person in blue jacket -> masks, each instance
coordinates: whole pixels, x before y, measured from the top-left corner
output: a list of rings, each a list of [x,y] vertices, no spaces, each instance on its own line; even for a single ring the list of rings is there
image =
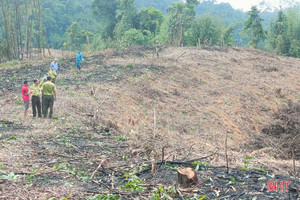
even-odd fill
[[[83,57],[79,50],[76,52],[78,53],[76,57],[76,65],[79,70],[80,70],[81,61],[83,60]]]
[[[51,61],[50,68],[49,69],[51,70],[53,66],[54,68],[54,72],[55,70],[57,74],[58,72],[58,62],[57,61],[59,60],[55,59],[52,63]]]

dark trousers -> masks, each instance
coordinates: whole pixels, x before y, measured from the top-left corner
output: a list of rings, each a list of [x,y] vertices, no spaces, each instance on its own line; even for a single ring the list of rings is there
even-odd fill
[[[81,65],[80,67],[81,64],[81,61],[76,61],[76,65],[79,70],[81,69]]]
[[[42,111],[42,115],[44,113],[43,110],[45,101],[44,100],[44,96],[46,96],[42,94],[42,107],[41,105]]]
[[[36,117],[36,109],[38,112],[38,117],[42,117],[41,110],[41,104],[40,97],[38,96],[32,96],[32,105],[33,117]]]
[[[45,119],[48,115],[48,110],[50,107],[49,118],[52,118],[53,111],[54,97],[53,95],[43,95],[43,115]]]

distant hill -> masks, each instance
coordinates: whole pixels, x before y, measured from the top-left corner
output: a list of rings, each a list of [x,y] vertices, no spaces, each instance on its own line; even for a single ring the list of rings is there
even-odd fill
[[[166,14],[166,10],[172,3],[180,1],[181,0],[135,0],[135,4],[138,9],[146,8],[151,7],[152,7],[156,9],[160,10],[165,14]]]
[[[41,0],[43,11],[44,22],[47,30],[50,46],[54,48],[61,48],[66,39],[65,30],[74,22],[78,22],[81,29],[96,32],[99,26],[95,19],[92,15],[90,6],[93,0]],[[242,46],[247,45],[248,41],[240,35],[243,26],[243,22],[247,19],[247,13],[233,8],[229,3],[223,3],[217,4],[212,1],[204,1],[195,7],[197,18],[210,12],[212,16],[216,16],[227,25],[234,24],[239,24],[236,29],[233,36],[236,44]],[[135,0],[135,4],[138,9],[153,7],[162,11],[166,16],[167,14],[166,10],[173,2],[180,2],[180,0]],[[276,16],[276,11],[271,13],[261,13],[262,18],[264,19],[263,24],[265,30],[269,29],[270,20]]]
[[[209,13],[213,16],[217,16],[221,22],[225,23],[227,26],[231,24],[238,24],[234,32],[233,36],[236,45],[242,46],[246,46],[249,41],[240,34],[243,28],[243,22],[248,18],[247,12],[243,12],[242,10],[235,9],[228,3],[220,3],[218,4],[213,1],[204,1],[197,5],[195,9],[197,17],[199,17]],[[150,7],[153,7],[162,11],[166,16],[166,10],[172,3],[176,2],[180,2],[180,0],[135,0],[135,4],[138,9]],[[265,30],[268,30],[270,22],[276,15],[277,11],[273,12],[261,13],[261,16],[264,20],[262,24]]]

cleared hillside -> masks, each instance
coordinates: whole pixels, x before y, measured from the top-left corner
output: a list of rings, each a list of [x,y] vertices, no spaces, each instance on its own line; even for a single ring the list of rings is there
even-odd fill
[[[123,199],[132,199],[141,196],[147,197],[156,184],[175,185],[176,179],[171,167],[161,167],[154,182],[149,168],[152,161],[178,161],[177,166],[191,165],[188,160],[200,160],[215,168],[210,171],[201,169],[199,175],[202,181],[198,192],[199,198],[206,194],[210,199],[230,195],[235,198],[254,198],[253,192],[260,192],[256,198],[270,196],[277,198],[286,198],[288,193],[269,193],[261,187],[269,178],[264,171],[266,179],[260,179],[259,189],[255,189],[255,181],[245,181],[247,188],[240,188],[238,181],[234,184],[238,191],[225,192],[231,184],[224,183],[219,195],[211,189],[200,189],[211,174],[218,174],[220,169],[225,166],[225,139],[228,135],[228,152],[231,175],[226,175],[226,180],[238,173],[239,168],[245,166],[245,157],[251,156],[249,170],[241,172],[253,174],[252,169],[261,168],[283,175],[289,175],[293,169],[292,160],[290,155],[276,151],[276,141],[260,131],[274,122],[273,116],[278,109],[288,104],[290,100],[297,102],[300,97],[300,59],[280,57],[258,50],[234,48],[228,49],[209,47],[198,50],[194,48],[163,48],[158,57],[154,56],[154,48],[136,48],[117,51],[109,50],[88,56],[84,55],[83,70],[78,72],[74,65],[74,61],[69,59],[60,60],[61,68],[57,83],[58,95],[54,108],[55,119],[31,119],[23,120],[22,105],[20,90],[22,79],[40,77],[48,71],[48,63],[33,65],[29,63],[16,69],[10,68],[0,69],[0,81],[2,90],[0,94],[1,136],[0,162],[5,170],[19,176],[14,180],[0,179],[3,194],[1,198],[15,199],[33,197],[40,199],[54,197],[76,199],[98,193],[108,192],[123,196]],[[137,172],[147,190],[140,193],[120,192],[120,187],[126,183],[123,172],[133,170]],[[292,181],[292,177],[277,176],[275,180],[288,179]],[[184,193],[184,197],[192,197],[191,193]],[[296,161],[296,170],[299,171],[299,161]]]

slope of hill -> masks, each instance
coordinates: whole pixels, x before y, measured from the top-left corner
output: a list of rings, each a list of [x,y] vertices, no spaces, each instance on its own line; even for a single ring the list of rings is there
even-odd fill
[[[261,129],[273,122],[272,115],[290,100],[297,101],[300,97],[300,83],[298,78],[300,74],[299,59],[275,56],[258,50],[237,48],[227,49],[216,47],[209,47],[199,50],[192,48],[164,48],[158,58],[154,57],[154,48],[135,48],[116,51],[109,50],[91,55],[85,55],[82,72],[76,70],[72,59],[64,59],[60,61],[61,69],[57,83],[58,96],[54,111],[55,119],[32,119],[22,120],[23,108],[19,89],[23,80],[42,76],[48,69],[48,62],[34,65],[29,63],[17,69],[0,69],[1,94],[0,99],[1,116],[0,121],[1,138],[0,161],[3,165],[0,174],[0,180],[4,199],[30,198],[45,199],[52,197],[77,199],[88,196],[111,193],[126,199],[132,199],[138,196],[147,197],[153,195],[158,184],[169,186],[176,184],[176,168],[186,166],[198,167],[201,181],[195,190],[199,198],[205,195],[210,198],[277,198],[288,198],[289,194],[296,198],[295,180],[287,173],[293,170],[292,161],[288,159],[282,160],[275,150],[276,146],[271,138],[261,134]],[[292,181],[290,193],[268,192],[266,187],[262,188],[271,177],[278,181],[287,180]],[[139,185],[148,189],[139,193],[127,191],[121,187],[129,183],[125,177],[131,176],[138,184],[138,179],[131,174],[133,170],[144,183]],[[224,142],[227,135],[230,174],[224,173],[225,157],[225,149]],[[151,175],[151,165],[157,161],[159,168],[156,176]],[[192,197],[193,194],[182,192],[184,197]],[[295,171],[299,171],[299,162],[296,160]],[[240,171],[239,167],[245,167],[249,170]],[[199,160],[195,164],[187,160]],[[212,187],[217,187],[219,191],[212,191]],[[282,174],[287,176],[271,175],[274,173]],[[253,146],[257,141],[259,137],[259,145]],[[177,195],[167,193],[173,197]]]

